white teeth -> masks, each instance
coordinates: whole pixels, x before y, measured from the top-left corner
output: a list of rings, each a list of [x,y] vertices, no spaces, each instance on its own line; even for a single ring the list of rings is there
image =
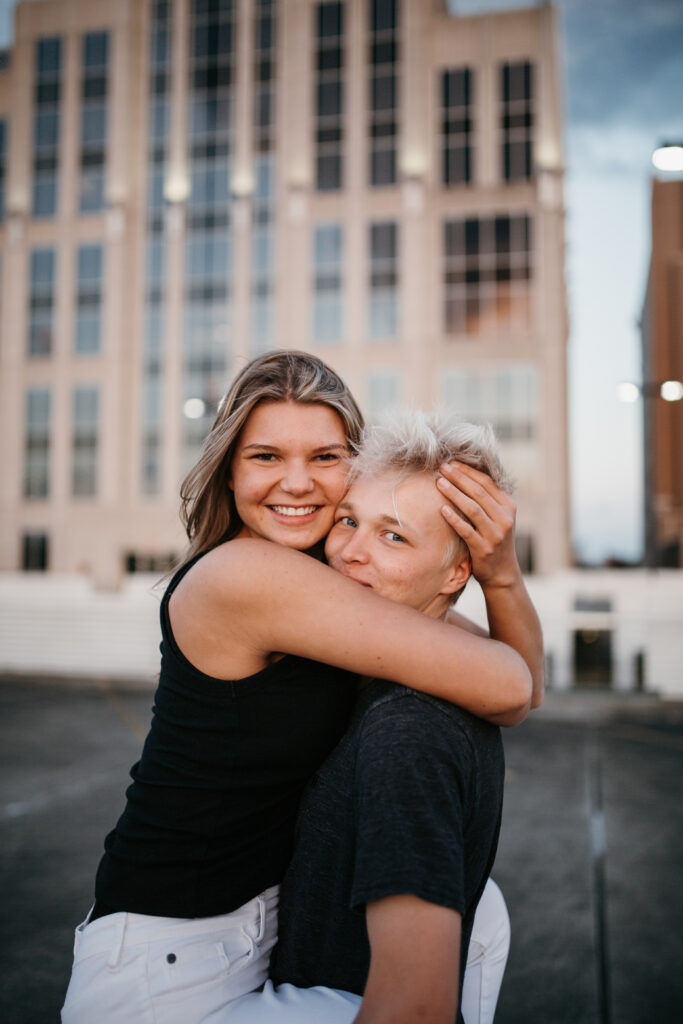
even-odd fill
[[[308,515],[316,511],[318,506],[312,505],[314,506],[271,506],[276,513],[281,515],[295,517]]]

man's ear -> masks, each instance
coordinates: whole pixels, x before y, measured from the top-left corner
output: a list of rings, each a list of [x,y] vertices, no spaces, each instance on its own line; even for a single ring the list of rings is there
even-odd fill
[[[457,556],[456,560],[448,566],[446,578],[442,587],[439,593],[446,594],[451,594],[455,593],[463,588],[467,582],[471,574],[471,559],[468,551]]]

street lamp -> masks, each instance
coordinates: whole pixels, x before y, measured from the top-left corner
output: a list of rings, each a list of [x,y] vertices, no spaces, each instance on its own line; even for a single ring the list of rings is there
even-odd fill
[[[668,402],[679,401],[683,399],[683,382],[675,380],[669,380],[660,382],[646,382],[639,384],[631,382],[619,382],[617,390],[618,397],[621,402],[628,403],[636,402],[640,397],[647,398],[659,397]]]
[[[652,153],[652,163],[659,171],[683,171],[683,142],[664,142]]]
[[[643,426],[644,496],[645,526],[644,565],[653,570],[657,564],[654,516],[652,501],[653,491],[652,429],[646,403],[659,398],[667,402],[675,402],[683,400],[683,382],[675,380],[648,381],[637,384],[630,382],[620,382],[617,389],[618,399],[626,403],[634,403],[643,398]]]

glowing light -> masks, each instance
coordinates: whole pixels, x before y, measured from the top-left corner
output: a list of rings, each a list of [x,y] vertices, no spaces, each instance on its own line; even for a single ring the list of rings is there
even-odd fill
[[[655,150],[652,156],[652,163],[658,170],[667,171],[679,171],[683,170],[683,145],[679,144],[665,144]]]
[[[253,175],[249,172],[241,171],[243,172],[237,172],[233,175],[231,183],[231,190],[233,195],[238,198],[242,198],[250,196],[254,190],[254,182]]]
[[[186,175],[178,173],[168,175],[164,185],[164,198],[171,203],[177,203],[185,201],[189,195],[189,182]]]
[[[186,419],[199,419],[205,414],[206,408],[205,402],[200,398],[191,398],[186,400],[183,406],[183,413]]]
[[[661,398],[670,402],[683,400],[683,383],[676,380],[669,380],[662,383],[660,390],[660,394]]]
[[[618,397],[621,402],[630,403],[636,402],[640,396],[640,388],[636,385],[630,382],[621,382],[618,386]]]

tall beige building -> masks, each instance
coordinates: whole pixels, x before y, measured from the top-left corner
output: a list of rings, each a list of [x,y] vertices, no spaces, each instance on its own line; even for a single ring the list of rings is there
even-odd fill
[[[1,320],[0,373],[1,568],[88,572],[100,585],[115,585],[126,571],[158,568],[184,545],[177,515],[179,481],[196,457],[226,383],[249,357],[277,346],[316,351],[346,377],[368,415],[397,402],[453,405],[464,415],[492,421],[518,483],[520,556],[526,569],[546,572],[569,563],[568,537],[562,124],[555,11],[548,5],[501,14],[458,18],[439,0],[48,0],[17,5],[14,46],[0,73]]]

